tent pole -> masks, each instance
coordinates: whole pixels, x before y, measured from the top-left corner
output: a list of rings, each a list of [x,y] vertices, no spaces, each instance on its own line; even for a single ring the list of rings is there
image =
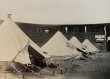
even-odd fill
[[[16,71],[22,75],[23,75],[19,70],[10,63],[10,64]]]
[[[38,76],[39,74],[32,70],[28,68],[22,64],[21,65],[30,71],[36,73]]]
[[[34,65],[36,68],[43,69],[33,64],[31,65]],[[48,71],[42,70],[46,72]]]
[[[36,68],[43,69],[33,64],[31,65],[34,65]]]

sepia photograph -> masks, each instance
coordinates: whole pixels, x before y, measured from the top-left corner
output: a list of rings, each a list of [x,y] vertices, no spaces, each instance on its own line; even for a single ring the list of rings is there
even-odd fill
[[[110,79],[110,24],[110,1],[108,0],[0,0],[0,79]]]

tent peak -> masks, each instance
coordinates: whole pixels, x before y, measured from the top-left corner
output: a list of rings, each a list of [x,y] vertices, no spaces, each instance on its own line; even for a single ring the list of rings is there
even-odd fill
[[[11,18],[11,15],[13,14],[7,14],[8,18]]]

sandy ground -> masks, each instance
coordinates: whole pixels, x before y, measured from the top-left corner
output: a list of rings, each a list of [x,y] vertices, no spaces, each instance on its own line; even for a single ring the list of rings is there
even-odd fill
[[[74,69],[68,68],[67,73],[63,74],[58,73],[56,74],[55,72],[54,76],[50,75],[44,75],[40,77],[36,76],[36,75],[31,73],[25,74],[25,78],[24,79],[110,79],[110,65],[109,67],[110,63],[110,52],[106,52],[104,53],[97,53],[96,55],[90,56],[89,60],[88,61],[86,60],[82,60],[78,61],[80,60],[76,60],[73,62],[77,65]],[[1,72],[0,75],[0,79],[23,79],[22,76],[16,72],[17,73],[5,73]],[[65,65],[67,65],[66,63]]]

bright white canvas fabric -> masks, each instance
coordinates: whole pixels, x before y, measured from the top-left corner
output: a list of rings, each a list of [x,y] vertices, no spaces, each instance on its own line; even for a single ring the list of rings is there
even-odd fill
[[[80,49],[84,48],[84,47],[78,39],[74,36],[69,40],[74,46],[75,46]]]
[[[0,41],[0,61],[12,61],[18,54],[19,52],[20,57],[22,53],[22,60],[21,58],[18,62],[23,63],[23,64],[26,63],[30,63],[29,57],[28,53],[27,48],[24,47],[29,43],[27,42],[31,42],[28,44],[31,46],[42,55],[45,57],[49,57],[43,53],[40,47],[35,44],[20,28],[16,25],[10,17],[9,17],[1,24],[0,29],[0,38],[1,36]],[[23,57],[24,56],[25,57],[24,59],[26,60],[24,63]],[[17,60],[15,61],[17,62]]]
[[[19,62],[23,64],[31,64],[30,58],[29,57],[28,48],[29,44],[27,44],[16,56],[14,59],[15,62]]]
[[[79,52],[77,51],[75,46],[73,46],[63,34],[59,31],[57,31],[55,35],[44,45],[42,46],[42,50],[48,53],[50,54],[48,55],[62,56],[69,55],[70,56],[74,55],[74,56],[78,55]]]
[[[91,52],[101,51],[93,45],[88,39],[85,39],[83,43],[82,44],[86,46],[89,50]]]
[[[20,31],[22,30],[19,30],[18,26],[11,20],[12,19],[8,17],[2,24],[0,27],[0,37],[1,35],[0,42],[0,61],[12,61],[12,60],[18,53],[20,51],[27,45],[28,41],[27,37],[23,34],[24,33]]]

